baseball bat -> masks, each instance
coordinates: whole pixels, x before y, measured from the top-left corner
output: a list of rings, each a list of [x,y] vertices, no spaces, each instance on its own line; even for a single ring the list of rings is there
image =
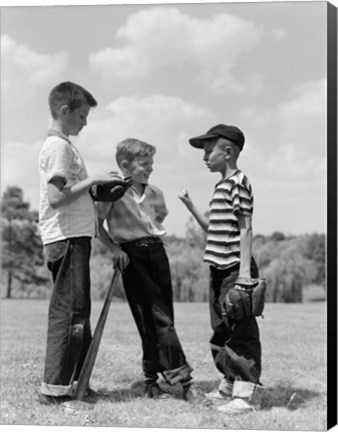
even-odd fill
[[[119,270],[115,269],[106,297],[101,313],[94,332],[93,337],[86,355],[79,377],[74,396],[74,399],[79,400],[83,399],[84,396],[88,387],[89,382],[94,366],[100,343],[105,325],[109,310],[113,295],[118,279],[119,274]]]

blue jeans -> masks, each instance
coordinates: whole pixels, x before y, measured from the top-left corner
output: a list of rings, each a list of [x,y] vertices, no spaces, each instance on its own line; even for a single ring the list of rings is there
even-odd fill
[[[45,254],[48,268],[51,272],[54,284],[49,306],[46,355],[44,377],[41,387],[41,392],[48,395],[56,396],[71,395],[73,381],[77,380],[87,351],[92,338],[90,323],[91,302],[90,295],[90,271],[89,262],[91,250],[91,237],[79,237],[53,243],[45,246]]]
[[[258,325],[255,317],[245,318],[235,321],[224,317],[222,313],[223,305],[225,296],[229,289],[233,287],[239,273],[239,265],[237,265],[225,270],[219,270],[210,265],[210,283],[209,302],[211,322],[213,333],[210,343],[211,350],[215,365],[220,372],[230,381],[240,380],[252,382],[258,385],[261,372],[261,348]],[[254,260],[252,260],[251,271],[252,277],[258,277],[258,269]]]

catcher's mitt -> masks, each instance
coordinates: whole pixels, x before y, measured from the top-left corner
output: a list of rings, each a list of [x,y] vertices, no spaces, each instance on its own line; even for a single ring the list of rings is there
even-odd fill
[[[261,316],[264,308],[266,285],[266,280],[262,278],[253,279],[249,278],[238,277],[233,288],[228,291],[225,297],[223,307],[224,315],[234,320],[239,320],[245,317]]]
[[[109,202],[113,202],[119,200],[123,196],[127,189],[131,186],[132,182],[130,177],[123,180],[113,180],[112,182],[104,184],[99,184],[92,187],[89,191],[91,196],[94,201]]]

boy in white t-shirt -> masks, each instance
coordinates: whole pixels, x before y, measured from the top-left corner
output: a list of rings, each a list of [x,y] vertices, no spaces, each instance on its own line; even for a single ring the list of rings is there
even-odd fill
[[[94,185],[107,183],[122,184],[122,179],[114,174],[106,174],[93,177],[88,177],[84,162],[79,152],[69,139],[70,135],[77,135],[87,123],[87,117],[91,108],[96,106],[97,102],[91,94],[81,86],[71,82],[62,82],[51,90],[49,97],[49,106],[52,117],[52,126],[42,146],[39,159],[40,187],[39,227],[44,246],[47,265],[52,274],[54,284],[49,306],[47,343],[44,376],[38,396],[41,404],[55,404],[71,398],[73,394],[73,384],[77,379],[91,340],[90,315],[91,306],[90,291],[90,276],[89,261],[91,249],[91,239],[95,233],[95,207],[88,190]]]

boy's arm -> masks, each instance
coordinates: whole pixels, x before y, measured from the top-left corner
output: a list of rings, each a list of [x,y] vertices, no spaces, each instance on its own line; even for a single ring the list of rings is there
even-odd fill
[[[162,224],[162,223],[168,214],[168,209],[167,209],[164,197],[163,192],[158,189],[158,195],[156,204],[154,205],[155,215],[155,222]]]
[[[123,180],[116,174],[111,173],[95,176],[89,177],[75,184],[70,187],[65,187],[66,182],[65,178],[58,176],[53,177],[48,184],[48,197],[50,205],[53,209],[56,209],[63,205],[67,204],[75,200],[84,193],[88,192],[91,187],[97,184],[104,183],[116,182],[116,185],[123,184]]]
[[[246,277],[250,278],[251,274],[250,267],[251,269],[252,246],[252,227],[251,216],[238,213],[237,214],[240,232],[240,262],[239,277]]]
[[[209,231],[208,230],[209,221],[208,218],[203,215],[195,206],[190,197],[188,193],[184,188],[178,195],[179,199],[183,202],[195,219],[205,232]]]
[[[112,253],[113,263],[114,268],[118,267],[122,272],[126,268],[129,263],[129,259],[126,253],[121,250],[119,246],[115,244],[104,227],[104,219],[98,217],[97,230],[98,237],[100,240],[107,248]]]

